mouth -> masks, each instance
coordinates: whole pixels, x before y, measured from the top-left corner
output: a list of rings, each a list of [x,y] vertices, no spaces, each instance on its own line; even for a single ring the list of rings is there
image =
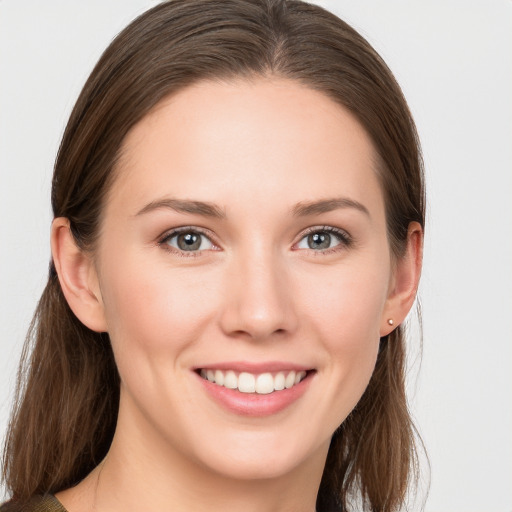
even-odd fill
[[[211,368],[202,368],[196,370],[200,377],[218,386],[233,390],[237,390],[241,393],[250,394],[266,395],[290,389],[300,384],[313,370],[286,370],[274,372],[253,373]]]
[[[198,381],[208,397],[226,410],[237,415],[252,417],[268,417],[288,409],[302,397],[312,385],[317,370],[306,366],[286,362],[270,361],[258,363],[246,361],[214,363],[208,366],[199,366],[193,369]]]

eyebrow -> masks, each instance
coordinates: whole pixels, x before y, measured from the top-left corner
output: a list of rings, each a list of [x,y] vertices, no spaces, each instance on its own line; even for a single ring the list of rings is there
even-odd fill
[[[164,198],[149,203],[136,213],[136,217],[162,208],[171,209],[177,212],[193,214],[220,219],[225,219],[227,214],[217,205],[213,203],[193,200],[185,200],[170,198]],[[371,216],[367,208],[362,203],[348,198],[333,198],[309,202],[300,202],[292,208],[293,215],[299,217],[317,215],[338,209],[353,208],[369,216]]]
[[[310,202],[301,202],[294,206],[292,210],[293,215],[299,217],[322,214],[338,209],[353,208],[365,214],[370,217],[369,210],[360,202],[347,198],[342,197],[340,198],[333,198]]]
[[[149,203],[137,212],[136,216],[142,215],[162,208],[171,209],[177,212],[193,214],[220,219],[224,219],[226,216],[224,211],[219,207],[213,203],[191,200],[185,200],[169,198],[165,198],[159,200],[153,201]]]

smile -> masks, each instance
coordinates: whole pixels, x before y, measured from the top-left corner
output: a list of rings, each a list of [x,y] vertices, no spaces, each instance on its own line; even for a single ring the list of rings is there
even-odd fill
[[[229,389],[237,390],[242,393],[254,393],[264,395],[292,388],[301,382],[307,375],[307,371],[281,371],[274,373],[267,372],[258,374],[243,372],[238,373],[233,370],[207,369],[201,369],[199,373],[202,378],[222,387]]]

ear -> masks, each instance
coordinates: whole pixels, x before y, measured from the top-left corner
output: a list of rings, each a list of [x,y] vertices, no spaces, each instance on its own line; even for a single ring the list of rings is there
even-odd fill
[[[82,323],[92,330],[98,332],[107,332],[107,325],[104,312],[104,308],[97,273],[91,256],[78,247],[71,232],[69,220],[62,217],[54,218],[51,230],[51,247],[53,259],[61,287],[68,304],[73,312]]]
[[[414,302],[416,295],[420,277],[422,264],[423,240],[423,231],[419,223],[415,222],[410,222],[408,230],[406,249],[404,255],[397,260],[391,277],[388,295],[383,312],[381,320],[380,337],[386,336],[404,321]]]

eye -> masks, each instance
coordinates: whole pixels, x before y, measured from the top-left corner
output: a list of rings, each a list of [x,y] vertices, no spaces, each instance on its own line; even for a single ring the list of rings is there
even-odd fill
[[[296,245],[296,249],[307,249],[320,252],[335,248],[336,247],[342,245],[346,247],[350,245],[351,241],[350,236],[345,231],[330,227],[324,227],[322,228],[312,228]]]
[[[212,249],[214,246],[211,240],[204,234],[196,230],[190,229],[183,229],[185,230],[174,231],[166,235],[160,242],[160,244],[169,246],[181,252],[195,252]]]

